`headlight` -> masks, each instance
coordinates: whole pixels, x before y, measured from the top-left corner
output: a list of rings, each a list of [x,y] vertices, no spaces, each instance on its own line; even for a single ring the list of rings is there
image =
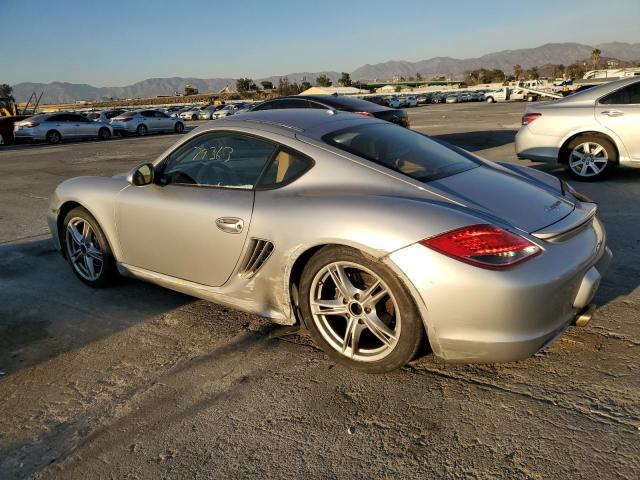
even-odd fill
[[[597,203],[586,195],[575,190],[574,187],[565,181],[561,181],[563,192],[567,192],[569,193],[578,200],[582,202]]]

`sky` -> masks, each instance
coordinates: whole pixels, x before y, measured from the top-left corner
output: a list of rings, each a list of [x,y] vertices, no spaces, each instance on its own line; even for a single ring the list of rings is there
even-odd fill
[[[575,42],[591,45],[608,41],[640,42],[640,0],[590,0],[478,1],[384,0],[352,1],[218,0],[0,0],[0,83],[64,81],[102,86],[123,86],[151,77],[256,78],[299,72],[330,70],[351,72],[363,64],[397,60],[417,61],[437,56],[469,58],[501,50],[535,47],[546,43]]]

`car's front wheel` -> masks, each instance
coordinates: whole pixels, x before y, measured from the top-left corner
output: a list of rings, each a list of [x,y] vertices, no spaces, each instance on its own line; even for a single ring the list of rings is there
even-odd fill
[[[311,258],[304,269],[300,290],[301,294],[300,303],[305,324],[313,339],[332,359],[341,364],[367,372],[387,372],[401,367],[414,358],[418,351],[424,335],[424,330],[419,313],[410,296],[400,281],[387,266],[351,248],[337,246],[323,248]]]
[[[175,133],[183,133],[184,131],[184,124],[181,122],[177,122],[175,125],[174,129]]]
[[[117,272],[114,259],[109,245],[104,234],[94,217],[85,209],[80,206],[71,210],[65,217],[63,221],[62,239],[66,257],[72,269],[78,278],[86,284],[95,288],[107,286],[117,276]]]
[[[602,179],[608,174],[615,164],[617,160],[617,152],[613,144],[608,140],[599,136],[589,135],[582,135],[572,140],[567,146],[566,151],[566,161],[569,175],[577,179],[587,181],[593,181]]]
[[[100,140],[106,140],[111,138],[111,131],[107,128],[101,128],[98,133],[98,136]]]
[[[142,124],[137,127],[136,132],[138,136],[143,136],[147,134],[147,127],[143,124]]]

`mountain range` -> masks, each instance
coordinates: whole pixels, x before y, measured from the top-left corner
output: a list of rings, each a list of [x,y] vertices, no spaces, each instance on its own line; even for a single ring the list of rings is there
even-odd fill
[[[609,42],[591,46],[577,43],[551,43],[533,48],[501,51],[487,54],[477,58],[459,59],[448,57],[437,57],[415,62],[403,61],[389,61],[372,65],[368,64],[361,66],[350,73],[352,80],[368,80],[387,81],[398,75],[409,77],[419,73],[426,78],[441,75],[459,77],[466,71],[482,68],[499,68],[510,74],[517,63],[524,68],[549,64],[561,64],[568,65],[578,61],[589,59],[594,48],[600,49],[602,57],[628,61],[640,60],[640,43]],[[178,91],[183,91],[185,84],[191,84],[202,92],[215,92],[227,86],[235,87],[235,78],[213,78],[207,79],[183,77],[151,78],[124,87],[96,87],[91,85],[59,82],[52,82],[47,84],[26,82],[13,85],[14,95],[18,101],[24,101],[34,92],[44,92],[42,103],[59,103],[112,98],[142,98],[160,95],[172,95]],[[314,84],[317,76],[323,73],[335,82],[341,75],[333,70],[323,72],[302,72],[257,79],[256,84],[265,79],[276,84],[280,78],[287,77],[290,82],[298,82],[307,81]]]

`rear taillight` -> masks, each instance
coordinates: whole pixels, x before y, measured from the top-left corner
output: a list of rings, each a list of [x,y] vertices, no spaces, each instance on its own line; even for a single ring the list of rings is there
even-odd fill
[[[128,122],[133,120],[133,118],[131,117],[125,117],[123,118],[113,119],[122,122]]]
[[[364,111],[359,111],[357,112],[352,112],[359,115],[361,115],[370,117],[374,117],[374,115],[372,113]]]
[[[37,122],[30,122],[22,124],[23,127],[29,128],[33,128],[39,126],[39,123]]]
[[[530,124],[537,119],[543,115],[540,113],[525,113],[522,118],[522,125],[528,125]]]
[[[423,245],[460,261],[484,268],[493,269],[505,269],[534,257],[541,252],[541,248],[520,236],[493,225],[479,224],[460,228],[419,242]]]

